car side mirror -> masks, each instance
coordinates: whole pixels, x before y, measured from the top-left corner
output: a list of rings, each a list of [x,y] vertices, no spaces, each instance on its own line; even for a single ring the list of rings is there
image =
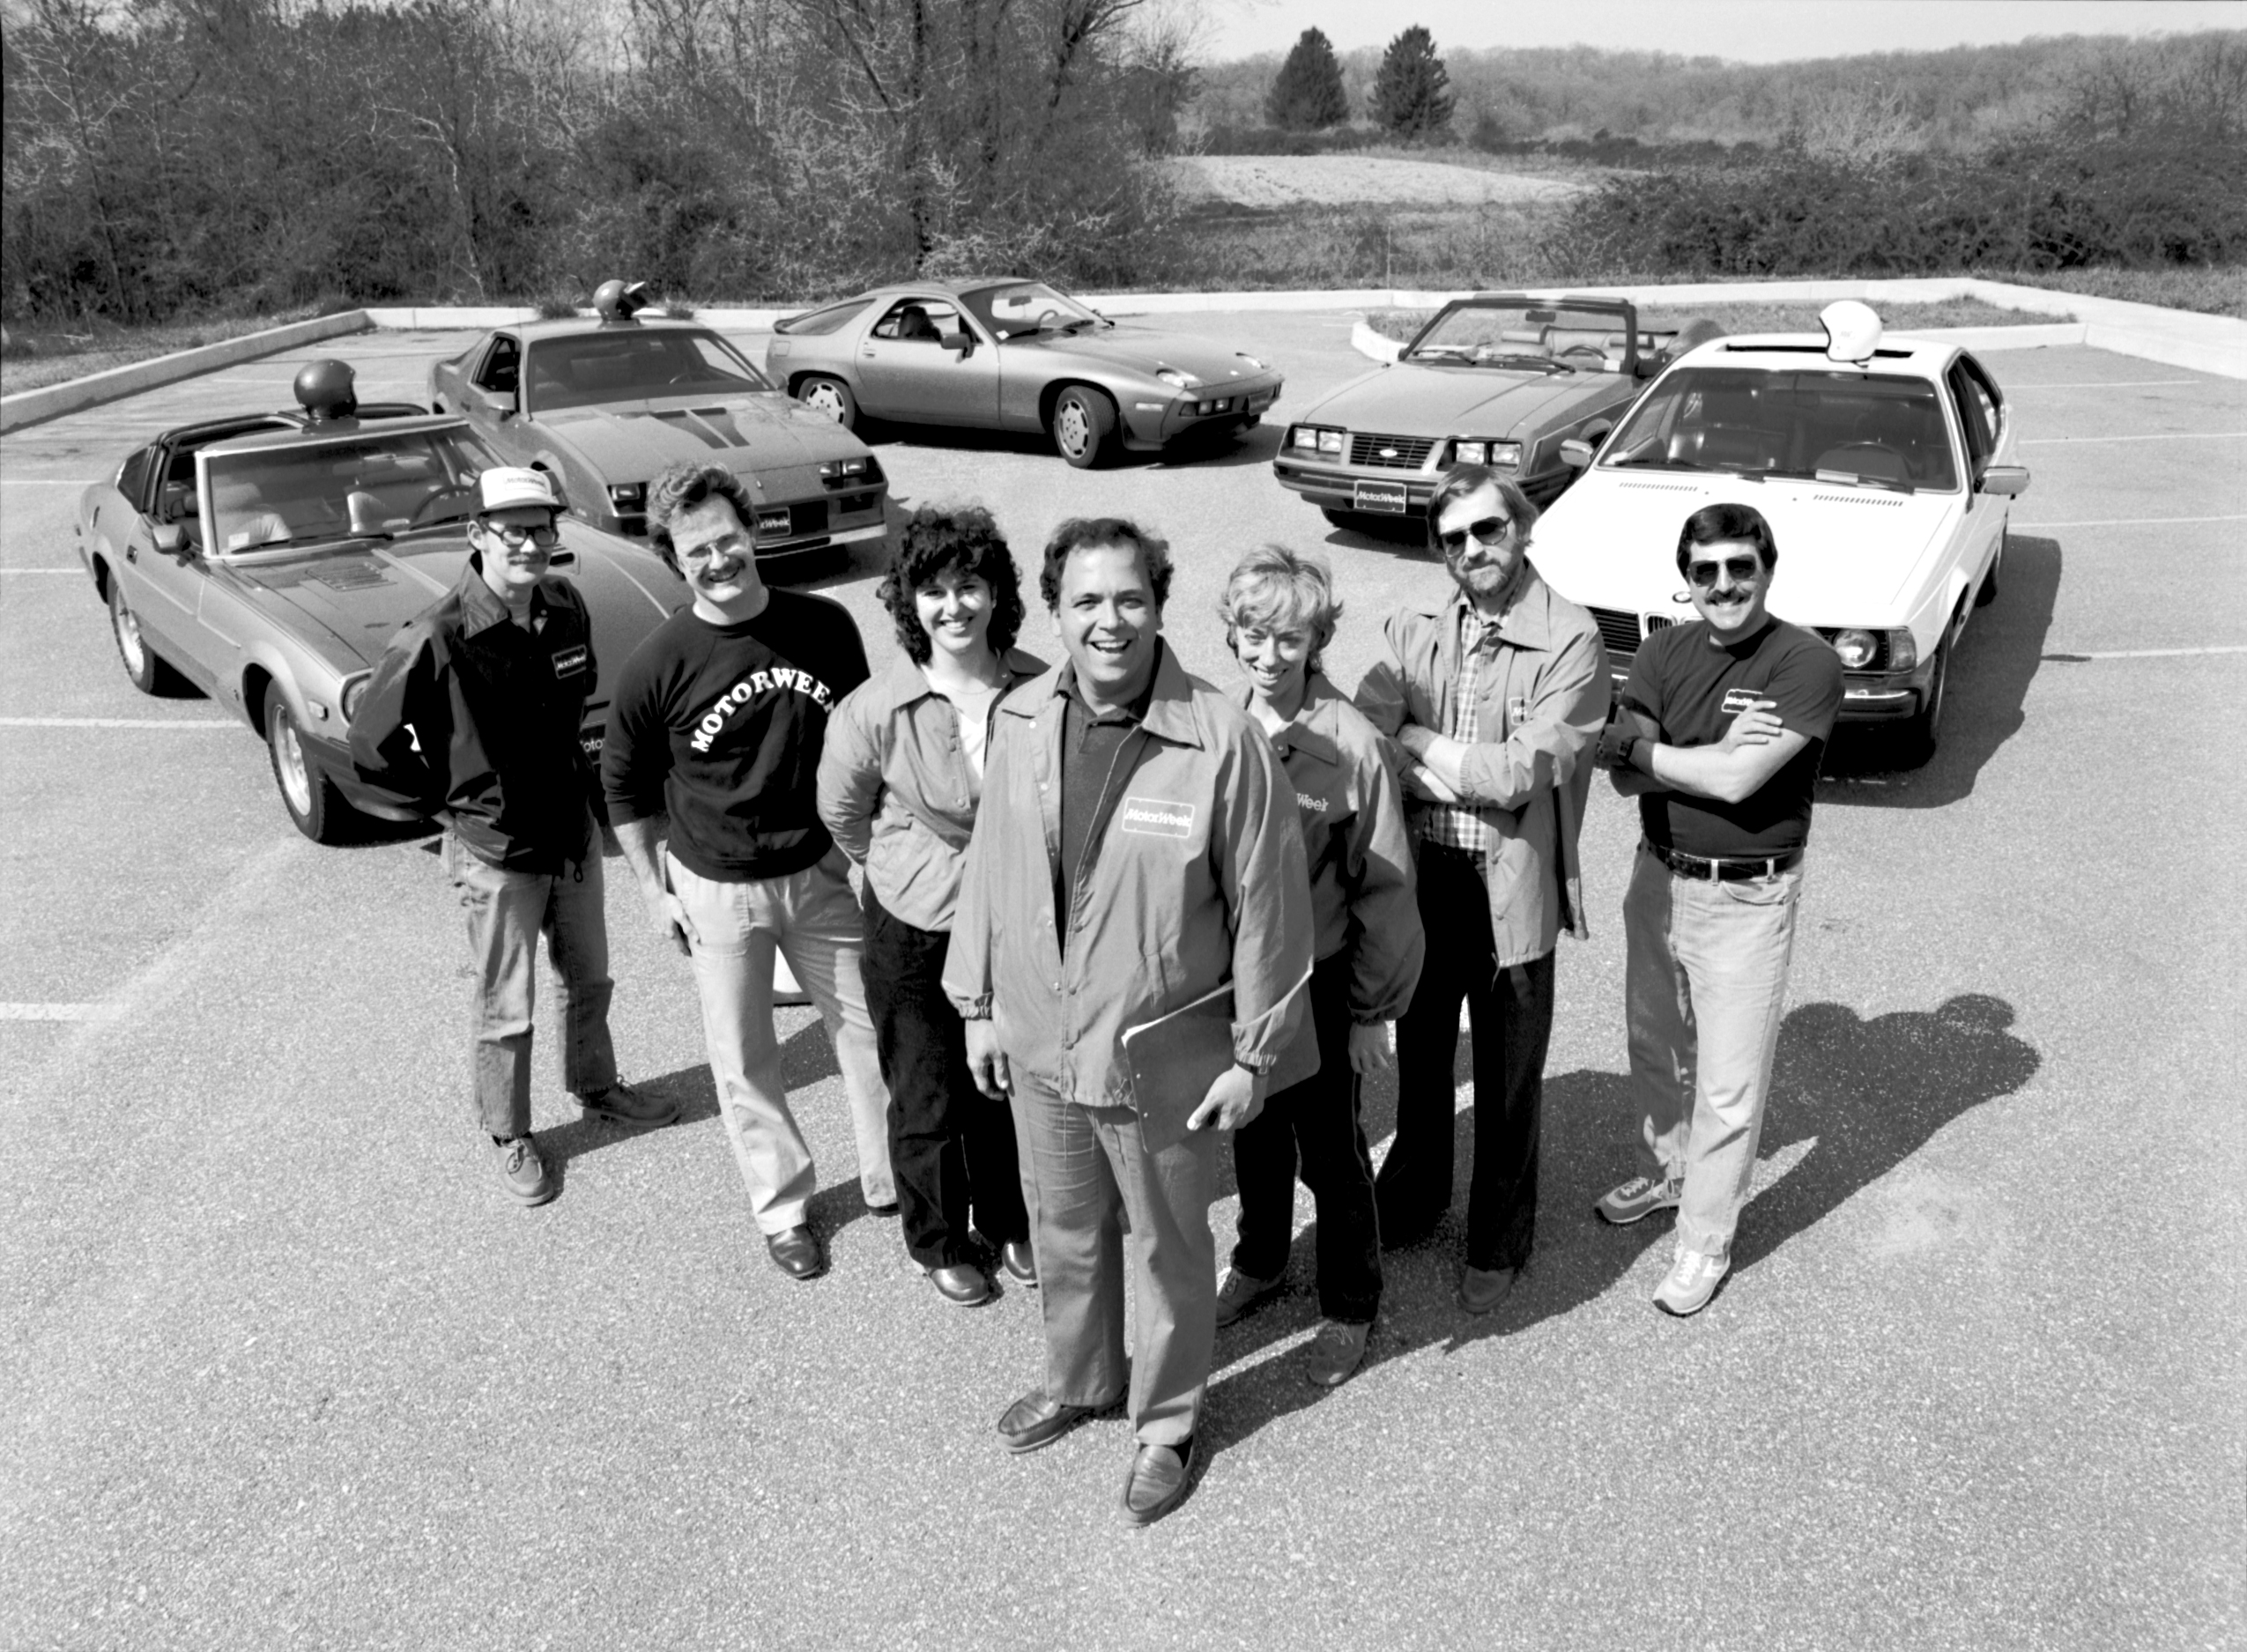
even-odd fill
[[[974,342],[972,336],[964,330],[943,333],[939,337],[940,346],[946,351],[963,359],[973,352]]]
[[[1580,470],[1588,468],[1593,460],[1594,444],[1583,439],[1570,438],[1561,442],[1559,452],[1561,462],[1569,469]]]
[[[2024,466],[1992,464],[1985,468],[1980,481],[1980,492],[2007,498],[2017,498],[2028,489],[2031,478],[2029,470]]]
[[[179,522],[155,523],[152,528],[153,548],[160,553],[175,556],[182,554],[186,543],[184,530]]]
[[[477,393],[486,409],[502,419],[515,416],[518,410],[518,396],[516,392],[479,389]]]

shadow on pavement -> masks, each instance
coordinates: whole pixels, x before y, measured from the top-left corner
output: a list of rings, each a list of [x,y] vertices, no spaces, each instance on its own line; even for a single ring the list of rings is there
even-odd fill
[[[782,1081],[795,1106],[802,1090],[823,1079],[838,1076],[840,1070],[823,1025],[813,1012],[805,1025],[782,1038],[781,1056]],[[719,1109],[714,1078],[706,1063],[633,1081],[634,1088],[646,1096],[678,1100],[682,1111],[671,1129],[717,1120]],[[538,1132],[538,1140],[550,1164],[560,1166],[581,1155],[635,1139],[635,1133],[581,1115],[568,1123]],[[841,1189],[855,1197],[857,1183],[855,1175]],[[830,1189],[814,1197],[814,1204],[838,1189]]]
[[[2014,534],[2007,537],[1999,591],[1988,607],[1976,609],[1952,661],[1938,745],[1933,756],[1921,769],[1898,768],[1900,744],[1896,730],[1879,727],[1845,726],[1828,750],[1818,795],[1821,804],[1937,808],[1969,796],[1980,770],[2025,722],[2025,696],[2042,663],[2063,569],[2061,546],[2053,539]]]
[[[1743,1274],[1916,1153],[1936,1132],[1982,1103],[2019,1091],[2040,1067],[2037,1051],[2012,1033],[2013,1008],[1993,996],[1968,993],[1928,1011],[1900,1011],[1865,1020],[1846,1006],[1825,1002],[1797,1007],[1782,1026],[1761,1158],[1791,1157],[1792,1167],[1759,1189],[1744,1213],[1735,1244],[1734,1275]],[[1459,1182],[1450,1213],[1427,1244],[1385,1253],[1383,1316],[1368,1349],[1366,1368],[1442,1342],[1450,1352],[1489,1337],[1512,1335],[1601,1298],[1672,1230],[1660,1216],[1626,1229],[1606,1226],[1591,1211],[1592,1200],[1632,1173],[1636,1121],[1627,1075],[1580,1070],[1546,1081],[1538,1248],[1510,1299],[1485,1319],[1457,1311],[1451,1298],[1464,1244],[1465,1176],[1472,1162],[1472,1114],[1457,1115]],[[1315,1233],[1309,1228],[1295,1240],[1287,1293],[1218,1337],[1219,1375],[1211,1386],[1205,1433],[1217,1450],[1322,1397],[1289,1359],[1243,1365],[1264,1348],[1309,1328],[1318,1316],[1310,1278]]]

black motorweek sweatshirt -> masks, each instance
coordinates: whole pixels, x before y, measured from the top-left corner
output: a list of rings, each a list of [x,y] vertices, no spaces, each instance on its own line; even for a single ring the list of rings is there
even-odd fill
[[[845,608],[826,597],[774,589],[761,614],[743,624],[717,626],[685,608],[655,630],[624,664],[609,711],[601,774],[612,821],[641,820],[669,811],[671,850],[686,868],[705,878],[735,883],[786,876],[818,863],[832,842],[817,812],[816,779],[828,717],[836,703],[871,674],[857,629]]]

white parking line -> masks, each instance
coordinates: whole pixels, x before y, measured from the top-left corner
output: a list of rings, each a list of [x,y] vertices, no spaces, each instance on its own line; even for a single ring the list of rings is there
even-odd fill
[[[0,567],[0,574],[38,574],[41,575],[81,574],[85,570],[76,567]]]
[[[108,1019],[118,1013],[120,1006],[103,1003],[0,1003],[0,1020],[78,1022]]]
[[[2106,442],[2193,440],[2232,440],[2247,438],[2247,431],[2234,432],[2191,432],[2101,435],[2036,439],[2024,439],[2021,445],[2056,445]]]
[[[2247,514],[2175,518],[2139,517],[2123,519],[2093,519],[2052,522],[2013,522],[2007,525],[2013,530],[2051,529],[2129,526],[2161,526],[2178,524],[2199,524],[2247,521]]]
[[[2041,656],[2043,660],[2073,663],[2107,660],[2140,659],[2247,654],[2247,645],[2211,645],[2195,648],[2079,652],[2058,651],[2048,652]]]
[[[2108,389],[2125,388],[2157,388],[2194,385],[2205,382],[2199,380],[2164,380],[2166,381],[2104,382],[2017,382],[2007,387],[2011,390],[2050,389]]]
[[[65,717],[0,717],[0,727],[49,728],[174,729],[203,730],[230,729],[237,726],[230,721],[209,719],[143,719]]]
[[[92,481],[87,479],[57,478],[33,478],[0,477],[0,485],[20,486],[65,486],[83,488],[92,485]]]

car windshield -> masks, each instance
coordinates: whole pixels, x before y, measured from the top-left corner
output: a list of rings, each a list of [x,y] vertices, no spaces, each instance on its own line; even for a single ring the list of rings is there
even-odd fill
[[[394,433],[361,431],[339,439],[229,451],[219,447],[202,455],[211,518],[208,544],[225,553],[378,537],[465,519],[476,509],[476,477],[497,460],[461,426]]]
[[[1628,334],[1622,313],[1526,303],[1502,303],[1471,300],[1445,308],[1400,354],[1399,359],[1548,372],[1622,372],[1626,364]]]
[[[999,340],[1109,325],[1102,317],[1044,283],[1023,283],[979,290],[962,295],[961,304]]]
[[[1957,485],[1952,443],[1932,382],[1845,370],[1759,371],[1710,367],[1673,372],[1635,409],[1606,448],[1605,465],[1639,469],[1709,470],[1872,484],[1892,488],[1954,492]]]
[[[522,381],[528,389],[528,411],[534,413],[659,397],[743,394],[773,389],[772,382],[721,337],[703,330],[621,328],[612,330],[531,341]]]

